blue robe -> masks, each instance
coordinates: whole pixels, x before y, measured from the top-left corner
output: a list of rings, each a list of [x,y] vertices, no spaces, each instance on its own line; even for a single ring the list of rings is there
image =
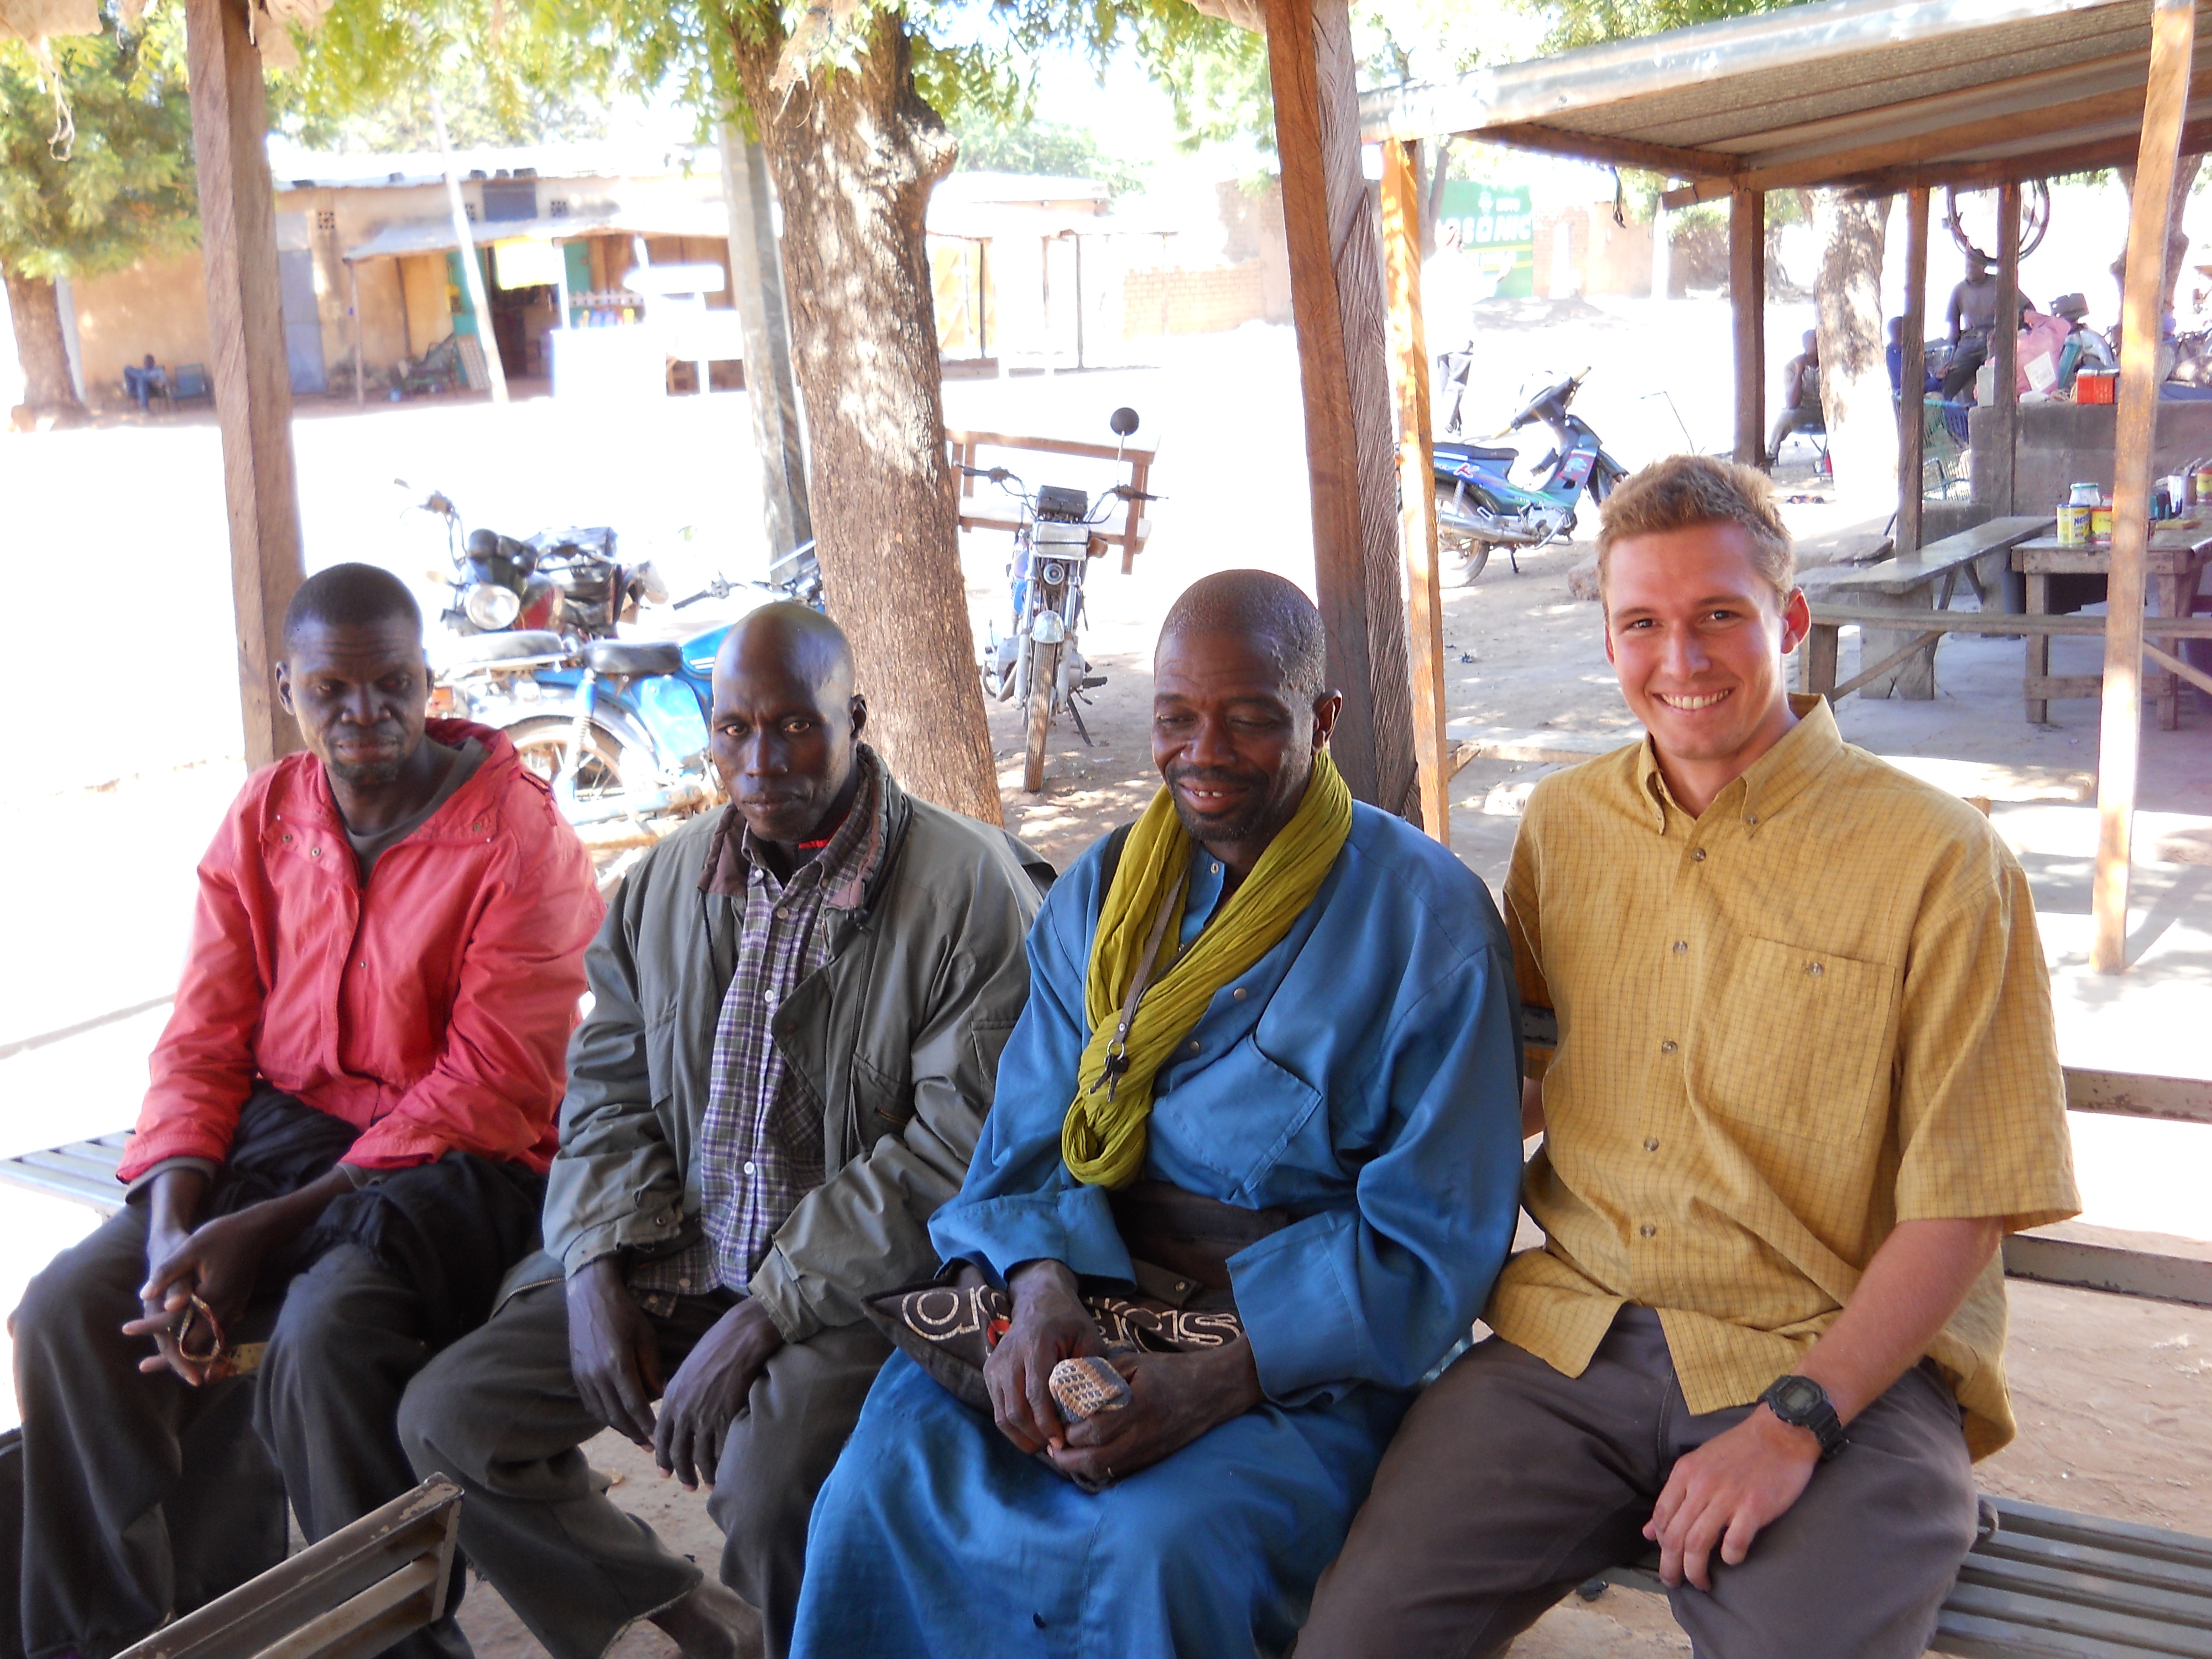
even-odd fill
[[[1213,999],[1177,1058],[1158,1073],[1144,1174],[1241,1206],[1287,1206],[1293,1223],[1231,1258],[1230,1272],[1267,1401],[1152,1467],[1091,1496],[1007,1443],[988,1416],[962,1406],[902,1354],[887,1364],[813,1512],[795,1656],[1093,1656],[1109,1659],[1281,1653],[1294,1636],[1419,1379],[1470,1329],[1511,1243],[1520,1173],[1518,1017],[1509,945],[1486,889],[1449,853],[1396,818],[1360,804],[1345,848],[1312,902],[1275,949]],[[1085,1039],[1084,987],[1103,873],[1096,846],[1054,888],[1030,933],[1031,997],[1001,1059],[995,1101],[962,1190],[931,1223],[942,1256],[975,1261],[996,1279],[1022,1261],[1053,1257],[1082,1275],[1128,1279],[1132,1268],[1103,1190],[1076,1182],[1060,1158],[1060,1131]],[[1220,866],[1195,848],[1183,939],[1195,938],[1222,903]]]

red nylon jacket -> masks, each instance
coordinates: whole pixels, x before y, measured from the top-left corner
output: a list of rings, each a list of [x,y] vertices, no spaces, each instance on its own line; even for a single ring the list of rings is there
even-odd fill
[[[545,1170],[557,1145],[557,1110],[565,1089],[567,1043],[586,985],[582,958],[605,912],[586,851],[505,735],[465,721],[430,720],[428,735],[453,747],[473,737],[488,752],[477,772],[418,830],[380,854],[365,891],[321,763],[309,754],[291,755],[250,778],[202,860],[191,943],[172,1017],[150,1060],[151,1084],[118,1175],[125,1182],[170,1157],[226,1158],[240,1109],[258,1077],[360,1130],[345,1163],[385,1170],[432,1162],[451,1148]]]

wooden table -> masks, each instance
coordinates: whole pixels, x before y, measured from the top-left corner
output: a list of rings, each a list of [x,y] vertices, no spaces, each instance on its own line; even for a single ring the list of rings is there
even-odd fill
[[[2190,615],[2202,570],[2212,558],[2212,519],[2186,526],[2172,523],[2153,526],[2146,566],[2146,591],[2156,599],[2158,615],[2172,618]],[[2013,549],[2012,568],[2026,576],[2026,611],[2032,615],[2049,614],[2050,576],[2075,574],[2110,574],[2110,546],[2065,546],[2053,536],[2029,539]],[[2048,700],[2100,696],[2102,675],[2053,676],[2049,673],[2049,635],[2029,635],[2023,686],[2027,720],[2039,725],[2046,720]],[[2159,670],[2144,674],[2144,690],[2158,698],[2159,726],[2166,731],[2178,727],[2180,684],[2175,674]],[[2147,625],[2146,633],[2156,636],[2155,625]]]

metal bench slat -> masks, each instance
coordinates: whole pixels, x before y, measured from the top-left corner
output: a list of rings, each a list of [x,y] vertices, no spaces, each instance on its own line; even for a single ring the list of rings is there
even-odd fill
[[[2036,1597],[2078,1607],[2154,1618],[2166,1624],[2212,1632],[2212,1597],[2197,1591],[2176,1589],[2051,1563],[1978,1551],[1969,1555],[1960,1571],[1960,1584]]]
[[[2160,1652],[2127,1644],[2039,1630],[2026,1630],[2006,1620],[1958,1612],[1948,1607],[1942,1611],[1929,1650],[1962,1659],[2153,1659]]]
[[[2097,1549],[2124,1549],[2130,1553],[2212,1570],[2212,1540],[2175,1530],[2075,1512],[2014,1498],[1984,1495],[1999,1517],[1999,1537],[2008,1534],[2044,1537]]]
[[[2148,1587],[2197,1598],[2212,1616],[2212,1570],[2134,1553],[2001,1530],[1996,1536],[1978,1541],[1969,1559],[1969,1565],[1984,1559],[2017,1563],[2044,1571],[2084,1573],[2108,1580]]]
[[[23,1154],[13,1161],[26,1167],[92,1178],[100,1178],[113,1185],[119,1158],[82,1156],[68,1147],[40,1150]]]
[[[2185,1659],[2212,1659],[2212,1632],[2172,1625],[2158,1619],[2058,1601],[2039,1593],[2027,1593],[1960,1582],[1944,1602],[1945,1612],[2000,1620],[2027,1631],[2041,1631],[2122,1644],[2124,1650]]]

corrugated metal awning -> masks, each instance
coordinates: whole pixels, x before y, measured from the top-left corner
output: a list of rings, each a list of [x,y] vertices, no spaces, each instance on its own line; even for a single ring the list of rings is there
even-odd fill
[[[514,221],[471,222],[469,231],[478,247],[515,240],[562,241],[593,235],[630,234],[659,237],[718,238],[728,235],[727,210],[720,202],[704,201]],[[450,216],[387,225],[364,242],[345,251],[342,258],[349,264],[370,258],[454,252],[459,246]]]
[[[2150,0],[1822,0],[1752,17],[1707,24],[1471,74],[1450,83],[1371,91],[1360,100],[1364,137],[1370,140],[1458,135],[1669,174],[1694,182],[1668,198],[1670,205],[1724,195],[1735,186],[1766,190],[1830,185],[1869,192],[1948,184],[1976,186],[2133,162],[2141,131],[2150,38]],[[2212,146],[2212,31],[2200,24],[2184,153]]]

